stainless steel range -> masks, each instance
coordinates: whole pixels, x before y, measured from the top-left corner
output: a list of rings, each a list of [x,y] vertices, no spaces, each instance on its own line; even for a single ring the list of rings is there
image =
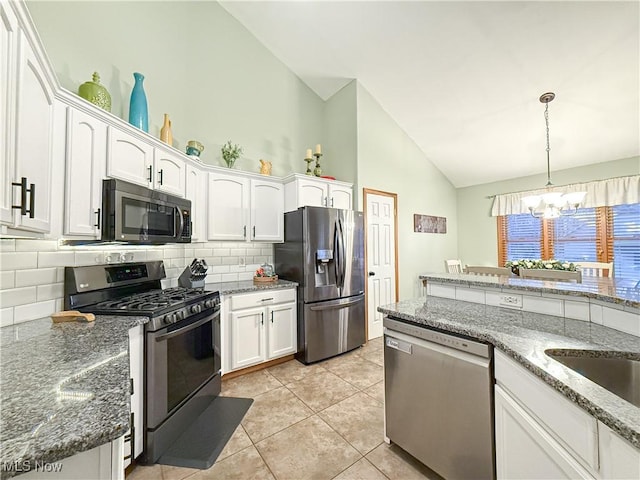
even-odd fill
[[[145,325],[144,358],[144,406],[144,421],[145,437],[141,463],[154,463],[210,404],[220,392],[221,382],[220,329],[220,293],[181,287],[162,289],[160,280],[166,276],[162,261],[149,262],[79,267],[66,267],[65,272],[65,309],[99,314],[148,316],[150,321]]]

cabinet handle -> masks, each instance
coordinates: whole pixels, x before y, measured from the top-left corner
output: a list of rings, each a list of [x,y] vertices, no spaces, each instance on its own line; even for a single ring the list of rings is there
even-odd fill
[[[264,325],[264,312],[262,312],[261,315],[261,325]]]
[[[160,169],[158,173],[159,173],[159,184],[162,185],[163,185],[163,169]]]
[[[335,206],[334,205],[334,199],[332,196],[331,201],[331,207]]]
[[[246,229],[247,229],[246,225],[244,226],[243,227],[243,238],[246,238]]]
[[[21,183],[12,182],[12,186],[16,186],[20,187],[21,191],[20,198],[20,205],[12,205],[12,209],[20,209],[21,215],[25,215],[29,214],[29,218],[34,218],[35,212],[35,184],[30,184],[30,188],[27,188],[27,177],[21,177]],[[27,209],[27,193],[31,194],[30,195],[29,202],[29,209]]]
[[[271,321],[272,325],[274,321],[274,313],[275,312],[271,311]]]
[[[149,171],[148,182],[151,183],[153,182],[153,177],[152,173],[153,169],[152,165],[151,165],[147,167]]]
[[[253,229],[253,239],[255,239],[256,235],[256,228],[254,224],[252,231]]]
[[[268,298],[262,299],[261,298],[261,302],[272,301],[273,299],[273,297]]]
[[[99,229],[100,229],[101,217],[101,210],[99,207],[98,210],[95,212],[97,223],[93,225]]]
[[[323,201],[322,202],[323,206],[327,207],[328,205],[328,197],[323,197]]]

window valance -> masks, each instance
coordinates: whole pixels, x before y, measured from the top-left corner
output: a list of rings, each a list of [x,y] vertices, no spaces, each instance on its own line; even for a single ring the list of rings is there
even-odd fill
[[[530,195],[537,195],[551,191],[562,191],[563,193],[585,191],[586,195],[581,208],[588,208],[626,204],[640,203],[640,175],[634,175],[603,180],[572,184],[563,186],[555,186],[533,190],[496,195],[492,207],[491,216],[530,213],[522,201],[523,197]]]

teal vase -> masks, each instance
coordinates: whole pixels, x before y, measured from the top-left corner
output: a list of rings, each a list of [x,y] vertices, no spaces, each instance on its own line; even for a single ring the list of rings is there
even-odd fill
[[[144,75],[137,72],[133,74],[135,81],[130,98],[129,117],[129,123],[142,130],[148,133],[148,111],[147,100],[143,85]]]

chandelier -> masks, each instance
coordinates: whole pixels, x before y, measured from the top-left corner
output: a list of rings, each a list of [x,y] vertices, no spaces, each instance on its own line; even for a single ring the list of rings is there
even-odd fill
[[[576,213],[587,192],[573,192],[563,193],[559,191],[550,191],[540,195],[533,195],[521,198],[533,217],[545,219],[557,218],[563,215],[572,215]],[[555,94],[551,92],[547,92],[540,96],[539,101],[545,104],[546,141],[547,167],[547,182],[546,186],[549,191],[553,185],[550,176],[550,156],[549,123],[548,104],[555,98]]]

